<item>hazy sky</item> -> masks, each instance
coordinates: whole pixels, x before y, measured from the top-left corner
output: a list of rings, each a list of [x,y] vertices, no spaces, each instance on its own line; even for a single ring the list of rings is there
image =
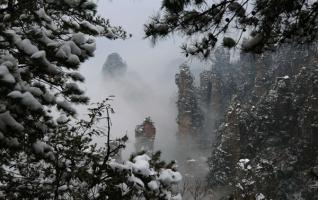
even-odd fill
[[[153,71],[149,76],[156,74],[156,72],[161,72],[164,64],[166,64],[179,57],[184,57],[180,54],[179,43],[177,39],[173,38],[159,42],[155,47],[152,47],[151,42],[148,40],[143,39],[144,34],[143,31],[143,24],[148,21],[149,17],[151,16],[159,10],[161,0],[115,0],[111,1],[107,0],[101,0],[99,3],[99,14],[106,18],[109,18],[112,24],[123,26],[127,32],[133,34],[132,38],[125,40],[120,40],[112,41],[105,39],[99,39],[97,43],[97,50],[95,54],[95,58],[90,60],[86,65],[94,64],[95,69],[100,68],[104,62],[107,55],[113,52],[118,52],[128,64],[130,69],[138,70]],[[150,77],[147,79],[151,79],[154,77]]]

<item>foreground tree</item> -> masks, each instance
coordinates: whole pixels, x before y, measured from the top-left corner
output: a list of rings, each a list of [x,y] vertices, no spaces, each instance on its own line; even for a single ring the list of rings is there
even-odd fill
[[[79,120],[74,122],[69,118],[64,115],[57,119],[56,128],[50,129],[44,139],[33,144],[36,154],[28,154],[25,152],[19,152],[17,157],[13,160],[2,164],[0,171],[1,174],[0,197],[7,199],[101,199],[174,199],[176,200],[181,198],[177,191],[177,185],[181,180],[181,175],[176,170],[174,161],[168,164],[160,161],[160,152],[155,153],[150,157],[145,154],[133,155],[129,161],[123,162],[119,162],[114,159],[125,145],[127,137],[111,140],[110,135],[110,127],[111,125],[110,116],[113,111],[106,100],[89,109],[88,120]],[[98,145],[91,140],[94,138],[101,138],[105,140],[104,145]],[[106,131],[102,128],[98,128],[103,124],[107,124]]]
[[[238,45],[245,32],[249,32],[250,37],[242,42],[241,48],[245,51],[259,53],[265,50],[272,49],[277,45],[286,42],[309,43],[317,40],[318,24],[318,1],[304,0],[243,0],[245,1],[229,0],[208,1],[204,0],[183,0],[177,1],[163,0],[160,14],[151,18],[151,21],[145,25],[145,36],[151,38],[155,41],[160,38],[166,37],[173,33],[178,33],[190,37],[190,43],[182,46],[183,51],[187,55],[198,55],[207,58],[220,39],[223,45],[230,48]],[[233,40],[232,35],[238,35]]]
[[[110,26],[108,21],[96,15],[96,5],[90,1],[79,1],[65,0],[53,1],[47,0],[43,1],[35,0],[30,1],[20,0],[1,1],[0,28],[0,45],[1,49],[0,62],[0,122],[1,146],[9,156],[13,152],[23,151],[30,154],[35,153],[34,144],[43,139],[49,129],[54,125],[55,121],[50,113],[55,108],[70,115],[75,115],[77,111],[72,107],[72,103],[87,103],[88,99],[76,83],[85,81],[83,77],[77,71],[81,62],[92,56],[95,49],[94,36],[102,36],[110,39],[125,38],[127,34],[120,28]],[[14,160],[14,155],[9,157]]]
[[[77,72],[79,65],[86,59],[93,56],[95,48],[95,37],[99,36],[111,39],[126,38],[126,32],[119,27],[112,27],[107,20],[96,15],[96,4],[88,0],[5,0],[0,2],[0,134],[0,198],[9,199],[129,199],[136,198],[169,199],[173,196],[181,197],[171,191],[174,184],[181,180],[180,174],[176,172],[172,165],[166,165],[160,162],[158,155],[153,158],[143,155],[133,157],[131,162],[119,163],[112,159],[118,150],[124,147],[125,138],[110,141],[110,114],[112,110],[107,102],[102,102],[90,111],[89,120],[75,120],[76,111],[72,106],[78,103],[88,103],[88,98],[75,82],[84,82],[83,76]],[[107,139],[105,146],[98,147],[92,142],[92,138],[105,135]],[[106,130],[96,128],[97,124],[101,119],[106,119]]]

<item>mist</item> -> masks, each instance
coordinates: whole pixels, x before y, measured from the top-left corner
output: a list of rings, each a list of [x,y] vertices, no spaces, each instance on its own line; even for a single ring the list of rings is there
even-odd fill
[[[176,100],[177,102],[178,89],[175,83],[175,74],[179,72],[179,66],[185,62],[189,63],[194,76],[198,77],[198,74],[203,70],[209,68],[208,62],[204,63],[197,60],[186,60],[180,49],[181,42],[181,38],[176,36],[160,42],[154,46],[151,41],[143,38],[143,24],[147,22],[148,18],[153,15],[160,6],[160,1],[145,1],[147,0],[133,1],[120,0],[116,1],[100,1],[99,6],[99,13],[104,17],[109,18],[112,24],[123,26],[133,37],[126,40],[120,40],[112,41],[105,39],[99,39],[97,42],[97,48],[94,57],[86,62],[81,66],[81,72],[87,78],[83,86],[92,102],[96,102],[101,101],[110,95],[114,95],[115,97],[111,104],[115,111],[112,117],[111,137],[115,138],[127,135],[129,139],[122,154],[123,159],[129,158],[130,154],[135,152],[135,129],[136,125],[141,124],[146,117],[150,116],[152,119],[156,128],[156,134],[154,147],[154,151],[161,150],[163,159],[167,161],[176,160],[179,162],[179,170],[184,172],[185,176],[198,177],[204,178],[207,172],[206,159],[210,153],[210,148],[204,150],[191,138],[178,137],[177,110]],[[107,56],[114,52],[119,53],[127,65],[127,73],[123,76],[117,77],[105,76],[102,72],[102,67],[106,60]],[[204,165],[197,169],[192,167],[186,169],[189,164],[189,162],[200,161]],[[99,144],[106,142],[101,138],[94,140]],[[82,107],[80,113],[85,114],[85,109]],[[197,77],[194,82],[199,82]]]
[[[117,1],[103,1],[99,2],[99,13],[103,16],[110,19],[112,24],[123,26],[133,37],[124,41],[120,40],[112,41],[105,39],[99,39],[97,42],[97,49],[95,53],[95,57],[85,62],[81,68],[81,72],[85,76],[86,80],[83,86],[92,102],[100,101],[113,94],[115,97],[111,104],[116,113],[112,117],[112,126],[111,133],[112,137],[120,137],[127,134],[129,139],[127,146],[122,156],[126,159],[134,150],[134,132],[136,125],[142,123],[145,117],[149,116],[154,120],[157,131],[155,143],[155,149],[163,151],[163,158],[168,159],[176,159],[168,152],[174,152],[175,144],[175,137],[177,129],[176,118],[176,107],[175,103],[176,99],[177,89],[174,82],[174,76],[178,69],[178,65],[184,62],[176,39],[166,40],[154,47],[149,40],[143,39],[143,25],[147,20],[160,6],[160,1],[155,2],[143,1],[128,1],[121,0]],[[128,70],[126,76],[114,78],[108,76],[104,77],[102,73],[102,67],[108,55],[114,52],[119,53],[128,66]],[[97,141],[97,143],[104,143],[105,141]],[[85,114],[84,108],[80,111]]]

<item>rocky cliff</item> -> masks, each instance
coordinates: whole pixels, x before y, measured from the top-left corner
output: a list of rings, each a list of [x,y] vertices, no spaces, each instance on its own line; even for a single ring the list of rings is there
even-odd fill
[[[135,133],[135,146],[136,152],[144,151],[148,152],[152,152],[153,150],[156,132],[156,129],[153,122],[150,117],[146,117],[142,124],[136,126]]]
[[[111,53],[113,54],[109,54],[103,66],[103,68],[102,70],[105,75],[114,77],[121,76],[125,74],[127,70],[127,64],[126,64],[118,53]]]
[[[262,55],[255,58],[253,62],[244,63],[244,57],[240,62],[241,78],[242,82],[238,86],[241,90],[233,94],[223,123],[218,127],[216,145],[209,162],[210,169],[209,182],[212,187],[223,185],[232,188],[228,198],[241,199],[318,199],[318,177],[316,171],[318,164],[318,131],[317,127],[318,121],[318,62],[316,49],[299,47],[285,47],[273,54]],[[248,68],[251,63],[254,68]]]
[[[186,113],[184,121],[200,121],[195,128],[215,134],[213,151],[208,163],[210,170],[208,177],[210,187],[215,188],[225,187],[228,192],[222,199],[280,199],[284,200],[295,199],[318,199],[318,64],[318,55],[317,47],[294,46],[282,47],[274,52],[269,52],[259,55],[254,55],[241,53],[239,61],[231,64],[227,50],[220,50],[215,53],[215,58],[211,70],[203,71],[200,75],[200,84],[197,89],[193,84],[193,78],[187,68],[177,76],[177,84],[179,88],[179,98],[178,105],[180,118]],[[191,129],[194,123],[181,123],[179,118],[179,126],[186,129]],[[187,107],[181,106],[183,102],[187,102]],[[194,111],[201,114],[197,118]],[[185,97],[192,100],[184,101]],[[201,138],[207,135],[200,135]]]
[[[237,90],[235,79],[236,81],[238,74],[237,66],[231,64],[229,52],[223,49],[218,49],[215,54],[216,57],[213,65],[210,70],[205,70],[199,74],[199,79],[200,81],[198,86],[195,86],[194,81],[194,77],[191,72],[189,66],[184,64],[180,66],[180,72],[176,76],[176,83],[178,87],[178,99],[177,103],[178,109],[178,116],[179,132],[184,133],[197,132],[195,133],[209,132],[202,135],[212,134],[213,130],[215,127],[216,122],[223,118],[224,113],[230,101],[231,97]]]
[[[203,118],[202,114],[202,110],[200,109],[198,99],[197,90],[194,85],[194,78],[189,68],[186,64],[180,65],[180,73],[176,74],[175,81],[178,87],[178,99],[177,103],[178,111],[177,122],[179,126],[179,133],[183,134],[198,133],[202,127]]]

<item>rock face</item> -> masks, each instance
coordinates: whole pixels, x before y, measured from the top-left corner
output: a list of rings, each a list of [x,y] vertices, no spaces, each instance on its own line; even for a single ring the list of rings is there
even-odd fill
[[[318,90],[317,51],[313,49],[304,50],[298,47],[282,48],[275,54],[262,55],[253,59],[255,61],[244,63],[251,58],[245,54],[239,64],[240,78],[236,83],[239,90],[233,93],[223,122],[219,127],[217,133],[217,142],[209,162],[210,169],[209,182],[212,187],[221,186],[229,186],[233,189],[228,198],[241,199],[254,199],[258,197],[264,197],[264,199],[318,199],[318,179],[315,172],[318,161]]]
[[[210,170],[208,177],[210,186],[214,188],[225,186],[229,192],[223,199],[279,199],[283,200],[318,199],[318,110],[318,51],[316,47],[291,46],[281,48],[274,53],[267,53],[260,55],[241,54],[239,62],[231,64],[228,53],[223,50],[215,51],[216,56],[211,70],[203,71],[200,75],[200,84],[197,89],[193,84],[193,77],[187,66],[181,66],[180,73],[175,77],[179,90],[178,108],[179,112],[178,121],[180,129],[185,132],[193,129],[202,131],[206,130],[211,133],[216,128],[213,152],[208,162]],[[208,137],[202,134],[195,136],[202,137]]]
[[[112,76],[121,76],[125,74],[127,70],[127,64],[126,64],[118,53],[113,53],[109,55],[108,55],[107,59],[103,66],[103,72],[105,75]]]
[[[156,129],[153,122],[150,117],[147,117],[142,124],[136,126],[135,133],[135,147],[137,152],[143,151],[152,152],[153,150],[156,132]]]
[[[224,113],[233,94],[237,90],[236,83],[237,71],[237,67],[230,63],[230,56],[228,51],[224,49],[217,49],[215,52],[215,59],[213,64],[211,70],[207,70],[203,71],[200,75],[200,86],[199,88],[200,104],[202,108],[205,112],[204,114],[205,120],[205,125],[209,125],[213,124],[219,120],[223,118]]]
[[[179,126],[179,133],[184,134],[188,134],[193,132],[197,132],[202,126],[203,118],[201,109],[199,108],[198,97],[196,89],[194,86],[194,78],[190,71],[189,67],[185,64],[180,66],[180,73],[176,74],[175,81],[177,85],[179,90],[178,95],[177,108],[178,106],[178,113],[177,122]]]
[[[230,57],[228,51],[220,48],[215,54],[216,58],[211,70],[206,70],[200,73],[200,84],[197,88],[194,84],[194,78],[188,66],[184,64],[180,66],[180,72],[176,76],[176,83],[179,89],[177,105],[178,107],[178,116],[179,132],[182,133],[198,132],[197,133],[208,132],[211,134],[215,124],[218,120],[222,119],[224,113],[230,100],[232,95],[236,90],[236,85],[235,81],[237,72],[234,65],[230,64]],[[203,137],[207,134],[203,134]]]

